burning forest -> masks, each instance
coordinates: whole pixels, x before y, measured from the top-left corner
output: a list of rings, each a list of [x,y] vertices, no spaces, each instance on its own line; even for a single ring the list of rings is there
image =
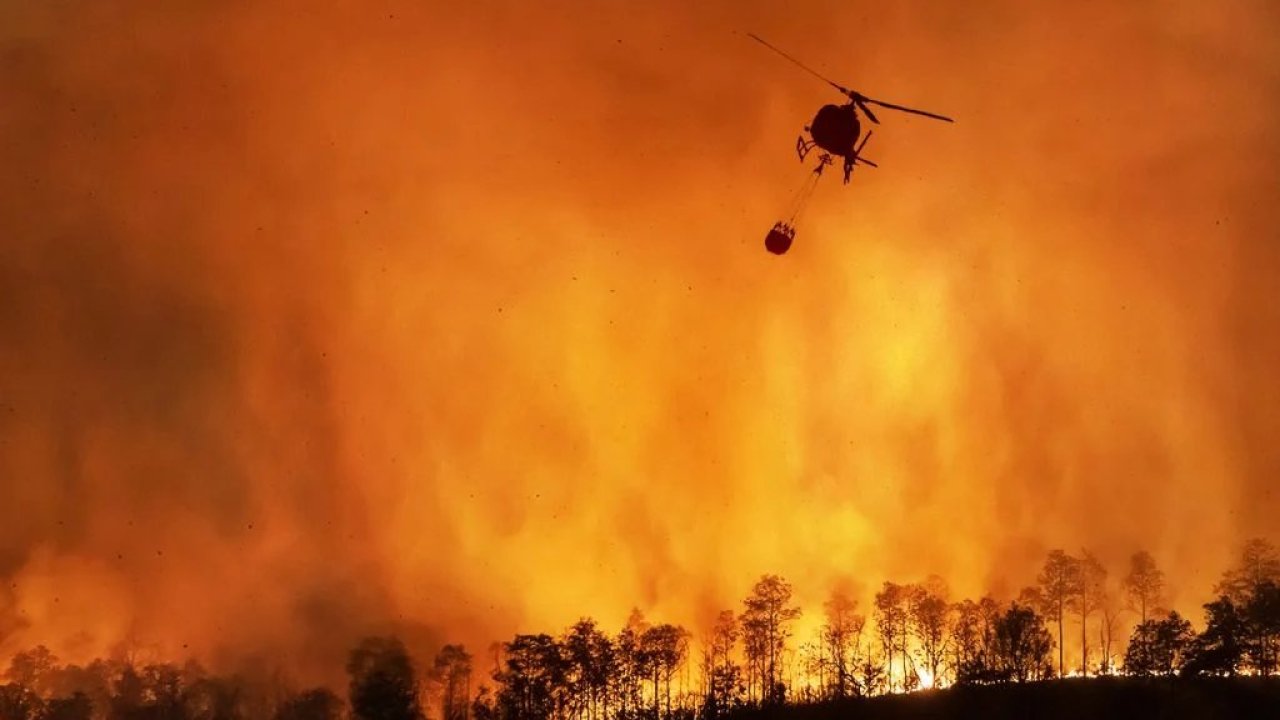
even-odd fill
[[[1176,611],[1163,608],[1167,580],[1148,552],[1136,552],[1119,583],[1087,551],[1075,556],[1056,549],[1049,554],[1036,581],[1009,601],[991,596],[951,601],[942,578],[907,584],[884,582],[865,613],[845,591],[835,588],[820,610],[817,629],[803,636],[796,631],[803,614],[786,579],[771,574],[758,579],[738,610],[724,609],[701,637],[677,624],[650,622],[636,609],[616,634],[585,617],[559,634],[520,634],[474,654],[459,644],[443,644],[429,664],[415,658],[397,637],[367,637],[351,650],[346,665],[349,681],[346,699],[330,687],[301,689],[281,675],[266,680],[208,674],[199,664],[146,663],[132,656],[63,666],[44,645],[14,656],[0,690],[0,716],[7,720],[273,717],[277,720],[431,718],[442,720],[709,720],[798,707],[842,709],[842,703],[887,695],[1083,678],[1125,679],[1180,678],[1222,683],[1250,675],[1269,682],[1280,670],[1280,553],[1265,540],[1253,539],[1214,588],[1220,595],[1203,606],[1203,626],[1198,632]],[[1280,684],[1271,682],[1252,700],[1264,714],[1280,707]],[[1210,708],[1219,713],[1232,706],[1210,695]],[[1070,666],[1064,650],[1079,637]],[[864,705],[862,711],[875,718],[876,705]],[[1065,635],[1068,620],[1080,632]]]
[[[367,692],[438,720],[547,713],[598,720],[638,715],[797,713],[835,701],[899,702],[948,692],[1056,692],[1080,675],[1128,684],[1131,667],[1209,682],[1232,670],[1265,690],[1274,656],[1267,564],[1280,534],[1280,212],[1272,196],[1280,183],[1280,14],[1272,1],[1096,4],[994,0],[977,9],[936,3],[580,2],[382,0],[126,3],[0,3],[0,672],[7,672],[0,719],[362,716],[359,677],[381,677]],[[760,245],[813,168],[793,146],[824,152],[858,133],[804,130],[820,106],[881,98],[945,114],[954,124],[872,105],[874,135],[847,186],[829,177],[805,198],[803,225],[783,255]],[[751,32],[869,96],[841,95],[748,37]],[[1265,571],[1228,588],[1247,548]]]

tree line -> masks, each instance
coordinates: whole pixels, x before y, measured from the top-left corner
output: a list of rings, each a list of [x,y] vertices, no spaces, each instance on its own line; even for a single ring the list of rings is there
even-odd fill
[[[951,600],[944,582],[935,576],[919,583],[883,582],[866,614],[847,592],[833,592],[822,606],[820,632],[803,642],[793,643],[795,623],[802,616],[789,583],[775,574],[758,580],[738,609],[725,609],[699,638],[678,624],[648,622],[638,610],[613,634],[586,617],[559,634],[521,634],[491,647],[492,666],[479,672],[476,659],[461,645],[446,645],[422,668],[396,637],[369,637],[350,652],[346,669],[350,681],[344,697],[325,687],[285,693],[261,678],[212,675],[196,664],[139,664],[126,659],[99,659],[86,666],[64,665],[44,646],[15,655],[0,687],[0,720],[339,720],[676,720],[712,720],[746,709],[828,701],[952,685],[1022,683],[1061,677],[1118,674],[1144,676],[1275,674],[1280,663],[1280,553],[1268,542],[1255,538],[1244,545],[1236,564],[1224,573],[1204,611],[1203,629],[1197,633],[1187,619],[1163,607],[1166,579],[1149,553],[1135,552],[1118,584],[1109,583],[1107,570],[1092,553],[1049,552],[1034,583],[1006,602],[991,598]],[[1064,650],[1069,642],[1079,649],[1079,662],[1068,668]],[[1133,632],[1121,638],[1121,613],[1133,615]],[[1078,621],[1079,636],[1067,633],[1067,620]]]

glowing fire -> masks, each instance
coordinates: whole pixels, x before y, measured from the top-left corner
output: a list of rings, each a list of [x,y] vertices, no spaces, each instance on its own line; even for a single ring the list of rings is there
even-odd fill
[[[1235,29],[1271,27],[1243,6],[1151,11],[1116,3],[1103,23],[1078,1],[1016,8],[991,28],[958,11],[903,12],[895,4],[742,9],[738,3],[584,4],[574,12],[549,12],[539,3],[343,3],[322,9],[288,0],[165,9],[66,10],[61,3],[11,3],[0,11],[0,39],[14,61],[0,76],[0,228],[0,658],[43,641],[73,663],[143,645],[161,656],[230,664],[261,651],[308,677],[341,672],[343,653],[365,632],[396,630],[423,656],[452,639],[478,649],[518,631],[556,632],[585,614],[616,630],[633,607],[700,632],[766,571],[787,576],[810,623],[833,586],[849,586],[865,610],[878,582],[944,575],[955,597],[1011,596],[1032,580],[1046,548],[1090,546],[1114,569],[1137,547],[1149,548],[1181,582],[1170,604],[1193,615],[1231,546],[1213,539],[1278,528],[1280,494],[1269,493],[1277,460],[1275,229],[1270,126],[1243,67],[1276,68],[1276,43]],[[763,252],[763,236],[807,172],[790,154],[790,141],[828,94],[724,28],[747,25],[878,92],[957,116],[954,128],[893,118],[867,149],[883,168],[820,190],[785,259]],[[1069,103],[1046,77],[1088,81],[1089,101]],[[1237,60],[1225,65],[1171,61],[1218,50]],[[850,54],[846,27],[878,28]],[[1230,152],[1202,152],[1207,134],[1230,139]],[[1170,43],[1196,27],[1195,49]]]

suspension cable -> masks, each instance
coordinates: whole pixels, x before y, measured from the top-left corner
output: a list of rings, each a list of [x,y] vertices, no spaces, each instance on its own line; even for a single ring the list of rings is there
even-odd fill
[[[794,229],[797,220],[807,206],[815,191],[823,169],[824,165],[819,165],[805,180],[794,196],[789,206],[791,211],[786,222]]]

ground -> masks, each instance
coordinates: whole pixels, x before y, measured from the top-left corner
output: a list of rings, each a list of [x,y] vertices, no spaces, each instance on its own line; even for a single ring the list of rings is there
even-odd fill
[[[873,720],[928,720],[956,718],[1062,720],[1095,720],[1145,718],[1202,720],[1263,718],[1280,719],[1280,678],[1212,678],[1176,679],[1101,678],[959,688],[739,713],[733,720],[833,720],[840,717]]]

